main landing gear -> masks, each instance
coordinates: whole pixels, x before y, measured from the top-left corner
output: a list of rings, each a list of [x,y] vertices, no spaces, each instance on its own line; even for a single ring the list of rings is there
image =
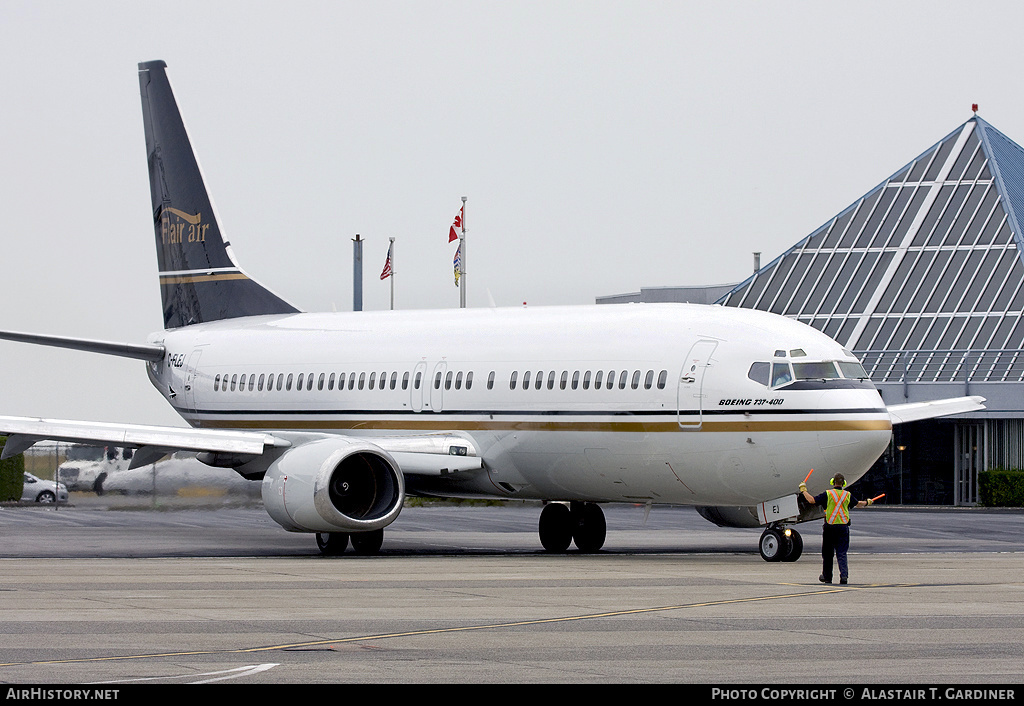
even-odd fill
[[[354,553],[358,555],[370,555],[377,554],[382,546],[384,530],[379,529],[373,531],[350,533],[316,533],[316,542],[321,553],[325,556],[336,556],[344,553],[351,542]]]
[[[759,549],[762,559],[769,562],[783,561],[790,562],[795,561],[801,556],[803,548],[803,542],[799,533],[794,529],[780,525],[772,524],[767,527],[761,536],[759,543]]]
[[[554,502],[546,505],[542,511],[539,522],[539,533],[541,542],[546,552],[559,553],[567,551],[572,541],[582,553],[591,553],[599,551],[603,545],[606,537],[606,523],[602,509],[595,503],[572,502],[568,504]]]

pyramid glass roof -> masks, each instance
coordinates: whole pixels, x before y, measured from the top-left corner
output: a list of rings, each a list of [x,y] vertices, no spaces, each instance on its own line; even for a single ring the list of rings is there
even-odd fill
[[[861,357],[876,383],[900,380],[951,382],[960,380],[995,381],[1024,381],[1024,258],[1024,237],[1019,224],[1024,215],[1024,150],[976,115],[718,301],[724,305],[762,309],[795,318],[825,332]]]

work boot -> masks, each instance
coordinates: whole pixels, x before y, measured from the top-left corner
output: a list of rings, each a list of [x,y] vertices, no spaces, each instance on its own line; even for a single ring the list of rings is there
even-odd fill
[[[846,577],[841,577],[840,580],[840,584],[848,584],[848,578]]]
[[[822,583],[829,584],[833,583],[832,582],[831,578],[826,578],[824,574],[820,575],[818,580]]]

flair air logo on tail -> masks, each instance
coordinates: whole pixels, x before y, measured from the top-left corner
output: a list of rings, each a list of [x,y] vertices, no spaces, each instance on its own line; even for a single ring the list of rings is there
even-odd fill
[[[210,225],[202,223],[202,213],[191,215],[184,211],[171,207],[167,207],[162,210],[161,221],[161,235],[163,244],[179,244],[184,242],[193,243],[206,241],[206,235]]]

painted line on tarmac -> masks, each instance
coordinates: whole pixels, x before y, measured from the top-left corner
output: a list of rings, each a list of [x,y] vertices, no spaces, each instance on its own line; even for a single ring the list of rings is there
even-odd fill
[[[159,680],[194,679],[198,677],[211,677],[195,681],[186,682],[192,684],[205,684],[239,678],[270,670],[278,665],[278,663],[266,663],[257,665],[248,665],[241,667],[198,674],[192,673],[181,675],[171,675],[115,680],[89,683],[94,685],[99,684],[121,684],[136,683]]]
[[[528,620],[368,635],[246,648],[218,650],[204,650],[83,658],[1,663],[0,667],[39,665],[74,664],[208,655],[245,654],[274,651],[297,650],[320,646],[328,646],[407,637],[541,625],[545,625],[700,608],[815,596],[841,593],[856,590],[902,588],[912,587],[918,584],[870,584],[855,586],[843,586],[803,592],[709,601],[667,606],[663,606]]]

